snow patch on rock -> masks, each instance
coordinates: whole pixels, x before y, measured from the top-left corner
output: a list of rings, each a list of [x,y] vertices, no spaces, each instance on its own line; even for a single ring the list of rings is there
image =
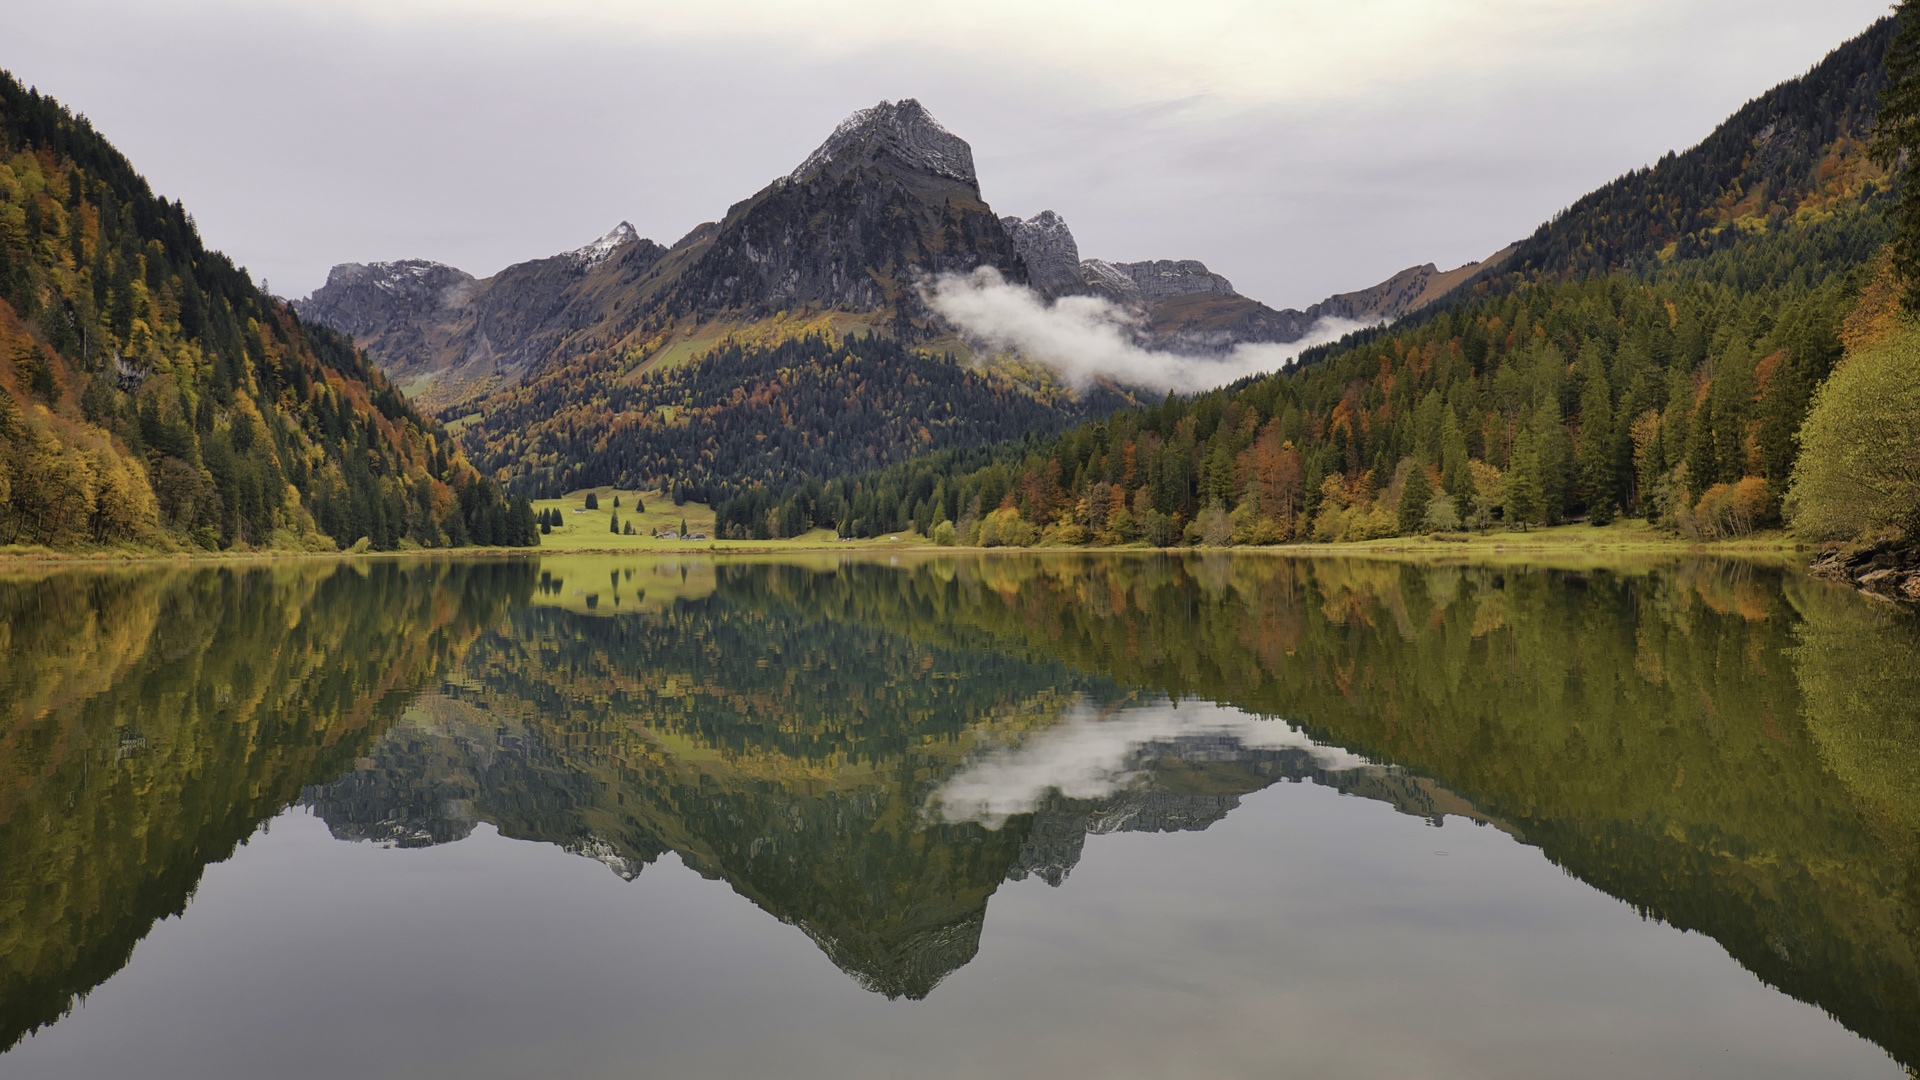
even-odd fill
[[[636,230],[629,222],[623,221],[611,231],[592,243],[564,254],[565,258],[571,259],[583,269],[594,266],[611,256],[620,246],[635,241],[639,238]]]
[[[875,159],[882,151],[912,167],[978,186],[970,145],[937,122],[916,99],[907,98],[896,103],[883,100],[875,106],[852,113],[805,161],[784,179],[796,183],[832,166],[849,166]]]

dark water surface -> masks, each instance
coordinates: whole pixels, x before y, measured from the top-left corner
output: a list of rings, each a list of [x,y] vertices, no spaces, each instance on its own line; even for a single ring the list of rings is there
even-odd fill
[[[0,579],[0,1077],[1900,1077],[1920,1063],[1920,640],[1913,621],[1788,569],[1701,560],[1584,571],[1286,558],[1053,555],[861,562],[576,557],[53,573]]]

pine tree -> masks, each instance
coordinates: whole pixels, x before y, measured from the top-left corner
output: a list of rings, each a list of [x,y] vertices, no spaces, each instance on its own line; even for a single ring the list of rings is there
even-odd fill
[[[1716,474],[1701,477],[1703,487],[1715,482],[1736,483],[1748,473],[1746,457],[1747,418],[1753,393],[1754,373],[1751,351],[1744,340],[1735,339],[1717,365],[1711,390],[1713,439],[1717,470]]]
[[[1419,532],[1424,521],[1432,495],[1427,466],[1416,460],[1409,472],[1403,488],[1398,513],[1398,529],[1403,536]]]
[[[620,535],[620,528],[617,513],[610,515],[610,531],[615,535]]]
[[[1696,497],[1714,484],[1720,472],[1714,436],[1714,397],[1710,394],[1701,400],[1691,417],[1685,452],[1691,496]]]
[[[1474,490],[1467,444],[1454,410],[1447,408],[1441,423],[1440,448],[1442,471],[1442,487],[1458,506],[1470,505]]]
[[[1523,427],[1516,440],[1510,468],[1505,477],[1505,518],[1509,527],[1516,527],[1524,530],[1533,522],[1539,519],[1544,511],[1544,500],[1540,475],[1541,464],[1534,434],[1529,427]]]
[[[1578,467],[1580,483],[1586,501],[1590,522],[1603,526],[1612,523],[1619,483],[1616,467],[1615,441],[1610,388],[1604,367],[1596,350],[1589,363],[1581,407],[1581,440],[1578,452]]]

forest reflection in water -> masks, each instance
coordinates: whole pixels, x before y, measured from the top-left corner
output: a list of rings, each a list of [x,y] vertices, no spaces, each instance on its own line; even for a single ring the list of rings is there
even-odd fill
[[[0,902],[0,1030],[12,1045],[120,970],[157,919],[183,912],[202,874],[288,806],[303,805],[338,838],[420,848],[461,840],[481,825],[591,858],[630,880],[666,853],[806,934],[848,977],[890,998],[922,999],[979,952],[990,897],[1008,880],[1066,881],[1097,834],[1204,830],[1274,782],[1307,781],[1435,821],[1454,816],[1494,826],[1654,920],[1706,934],[1764,982],[1822,1009],[1911,1068],[1920,1061],[1920,682],[1913,622],[1788,569],[1708,559],[1582,570],[1444,566],[1357,560],[1056,554],[866,562],[595,558],[293,564],[253,568],[55,573],[0,581]]]

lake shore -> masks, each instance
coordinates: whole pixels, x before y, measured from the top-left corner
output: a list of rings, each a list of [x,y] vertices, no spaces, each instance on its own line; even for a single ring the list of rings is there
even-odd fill
[[[1519,531],[1388,538],[1355,543],[1312,543],[1227,547],[1152,547],[1141,545],[1014,548],[942,547],[917,534],[903,533],[891,537],[843,540],[824,528],[802,537],[780,540],[666,540],[645,536],[596,535],[574,530],[545,536],[537,548],[474,547],[453,549],[413,549],[378,552],[279,550],[221,551],[171,551],[128,548],[79,551],[20,546],[0,548],[0,570],[62,565],[223,564],[269,561],[399,558],[422,556],[463,558],[563,554],[647,555],[752,554],[883,551],[893,553],[1073,552],[1260,553],[1313,557],[1337,555],[1366,557],[1493,561],[1542,556],[1576,556],[1600,559],[1704,555],[1775,560],[1784,558],[1811,559],[1815,546],[1778,531],[1734,540],[1699,542],[1665,533],[1643,522],[1626,521],[1602,527],[1580,523]]]

